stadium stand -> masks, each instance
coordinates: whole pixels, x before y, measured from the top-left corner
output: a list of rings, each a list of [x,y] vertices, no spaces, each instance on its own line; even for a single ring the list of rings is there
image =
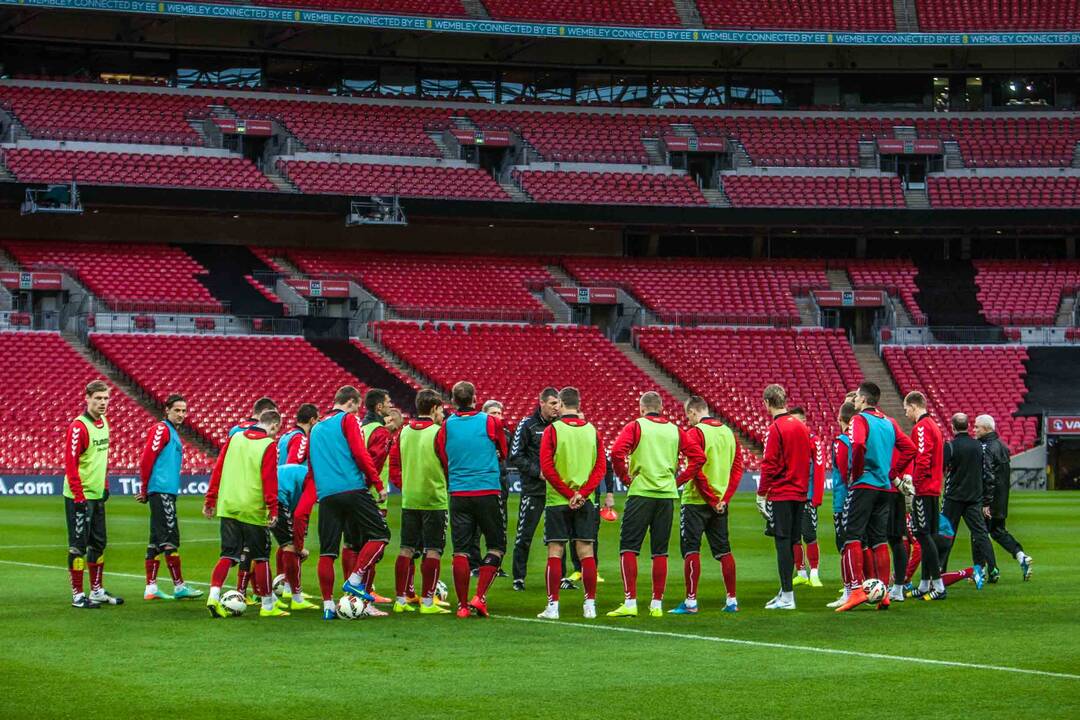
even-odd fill
[[[5,439],[0,445],[0,468],[9,473],[40,473],[63,474],[62,448],[64,435],[71,420],[86,409],[82,405],[83,389],[88,382],[100,378],[99,372],[58,334],[41,332],[0,332],[0,355],[4,358],[6,401],[0,405],[0,431]],[[128,474],[137,469],[146,431],[156,420],[141,405],[114,387],[107,416],[111,427],[109,470]],[[210,466],[209,459],[196,448],[188,447],[184,459],[184,472],[207,472]]]
[[[695,0],[703,21],[709,28],[790,29],[862,30],[896,30],[893,6],[891,0],[803,0],[795,3],[782,0]]]
[[[759,443],[763,443],[770,419],[762,402],[762,389],[770,383],[780,382],[788,392],[789,407],[805,407],[810,425],[819,437],[830,438],[835,435],[834,415],[845,393],[858,385],[862,377],[854,352],[842,330],[811,329],[803,330],[768,328],[680,328],[646,327],[638,330],[637,339],[642,351],[689,389],[705,398],[714,409],[742,432]]]
[[[945,208],[1073,208],[1080,206],[1080,177],[1074,176],[1051,177],[1039,176],[983,176],[979,177],[930,177],[927,183],[930,206]]]
[[[770,207],[901,208],[906,206],[902,186],[898,177],[799,176],[782,176],[726,175],[723,180],[723,188],[734,207]]]
[[[34,138],[100,142],[137,143],[198,146],[203,144],[202,139],[188,123],[187,119],[204,118],[209,115],[209,105],[220,101],[209,97],[190,93],[158,93],[92,90],[81,88],[53,88],[0,85],[0,106],[13,112]]]
[[[978,287],[978,300],[988,321],[1000,325],[1050,325],[1054,324],[1062,297],[1080,292],[1080,262],[1074,260],[1038,261],[1014,260],[975,260],[974,264],[976,269],[975,281]]]
[[[115,309],[144,310],[167,308],[175,312],[197,312],[220,313],[224,308],[198,280],[207,271],[183,251],[172,246],[151,244],[120,244],[63,242],[43,242],[4,240],[0,245],[26,269],[61,269],[75,278],[100,300]]]
[[[62,150],[14,148],[5,150],[0,157],[20,182],[37,183],[66,183],[75,180],[84,184],[162,186],[215,189],[275,191],[276,187],[249,161],[239,157]]]
[[[406,197],[427,197],[475,200],[511,200],[510,195],[486,172],[478,168],[423,165],[399,165],[292,160],[279,162],[279,166],[302,192],[365,195],[395,194]]]
[[[537,0],[533,2],[522,2],[518,0],[483,0],[484,5],[493,19],[543,21],[598,25],[632,26],[677,26],[681,24],[672,0],[593,0],[587,3],[576,0]]]
[[[435,106],[423,107],[406,107],[382,104],[337,103],[326,101],[298,101],[236,96],[228,98],[228,106],[242,117],[256,119],[275,119],[283,123],[309,151],[355,153],[400,156],[419,156],[442,157],[440,149],[426,133],[426,129],[443,129],[449,126],[449,110]]]
[[[360,252],[356,251],[303,249],[294,248],[287,251],[287,257],[306,275],[317,278],[347,277],[355,280],[386,303],[391,310],[403,317],[437,317],[447,319],[471,318],[553,320],[552,312],[529,292],[528,286],[553,282],[540,259],[525,257]]]
[[[520,418],[534,412],[539,391],[545,385],[578,387],[582,394],[584,415],[597,426],[605,443],[611,444],[622,425],[638,416],[638,400],[642,392],[655,389],[655,382],[639,369],[594,327],[555,325],[521,325],[481,323],[471,325],[394,322],[379,322],[374,328],[377,338],[394,354],[447,390],[464,377],[474,381],[480,402],[494,398],[503,402],[505,415],[512,428]],[[665,407],[674,420],[680,417],[676,400],[662,391]]]
[[[755,165],[770,166],[821,167],[857,167],[859,162],[858,140],[893,136],[893,126],[906,122],[891,118],[871,117],[838,117],[822,115],[791,116],[778,114],[773,116],[692,116],[687,119],[701,136],[723,136],[735,138],[741,143]]]
[[[141,335],[93,333],[89,343],[154,399],[161,403],[170,393],[179,392],[187,398],[190,410],[188,423],[197,433],[220,447],[226,441],[229,428],[250,415],[252,403],[263,394],[277,402],[288,427],[299,405],[305,402],[313,402],[325,409],[326,400],[342,385],[351,384],[365,390],[363,384],[300,337]]]
[[[914,324],[924,326],[927,322],[927,317],[919,306],[915,296],[919,289],[915,281],[919,269],[909,260],[848,260],[844,262],[853,289],[882,289],[899,298]]]
[[[722,324],[750,323],[791,325],[799,323],[799,312],[794,299],[795,293],[806,294],[811,288],[829,288],[823,262],[814,260],[782,260],[760,261],[743,260],[643,259],[588,257],[568,257],[563,260],[563,267],[579,281],[589,284],[609,283],[623,287],[632,294],[663,322]]]
[[[548,202],[594,204],[677,205],[682,206],[707,205],[707,201],[691,176],[649,173],[611,172],[514,171],[513,176],[527,193],[537,202]]]
[[[1080,27],[1080,7],[1072,0],[915,0],[921,29],[925,31],[992,30],[1000,31],[1021,30],[1068,30]]]
[[[967,413],[972,423],[976,415],[986,413],[995,417],[998,433],[1011,452],[1016,453],[1032,447],[1036,442],[1038,420],[1034,417],[1012,417],[1022,402],[1027,391],[1025,383],[1027,351],[1024,347],[884,346],[883,356],[902,394],[918,389],[928,395],[930,412],[944,429],[948,430],[951,416],[957,412]]]
[[[913,121],[919,136],[956,140],[965,164],[972,167],[1067,167],[1071,165],[1075,146],[1080,139],[1080,118],[1009,118],[998,117],[994,118],[921,118]]]

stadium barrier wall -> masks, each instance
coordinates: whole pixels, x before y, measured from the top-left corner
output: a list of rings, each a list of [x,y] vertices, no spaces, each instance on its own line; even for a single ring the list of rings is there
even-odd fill
[[[0,0],[0,5],[164,16],[366,28],[420,32],[436,32],[537,38],[705,44],[770,45],[923,46],[1036,46],[1080,44],[1080,32],[1059,31],[943,33],[869,32],[788,30],[742,30],[603,26],[397,15],[194,2],[160,2],[156,0]]]

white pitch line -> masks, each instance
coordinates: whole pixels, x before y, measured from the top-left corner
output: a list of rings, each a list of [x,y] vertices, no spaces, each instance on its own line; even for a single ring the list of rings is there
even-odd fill
[[[955,667],[967,669],[982,670],[1048,677],[1071,680],[1080,680],[1080,675],[994,665],[932,659],[928,658],[872,653],[839,649],[808,646],[691,634],[648,630],[599,624],[591,624],[576,622],[567,622],[500,615],[493,615],[494,618],[518,622],[540,624],[556,627],[578,628],[649,636],[653,636],[754,647],[786,650],[864,658],[876,660],[888,660],[928,665]]]
[[[0,560],[0,564],[40,569],[57,570],[62,570],[67,571],[68,567],[8,560]],[[130,578],[145,581],[145,576],[136,574],[107,571],[106,577],[115,577]],[[185,580],[185,584],[208,586],[208,583]]]
[[[919,664],[1001,672],[1074,680],[1080,680],[1080,675],[994,665],[942,660],[827,648],[689,634],[647,630],[617,626],[555,621],[500,615],[492,615],[496,619],[566,628],[574,628],[690,640],[754,647],[786,650],[864,658],[876,660],[889,660]],[[61,566],[5,560],[0,560],[0,564],[51,570],[68,570]],[[109,572],[109,576],[145,580],[144,576],[136,574]],[[185,581],[189,584],[207,586],[204,582]]]
[[[47,549],[64,548],[69,547],[65,544],[31,544],[27,545],[0,545],[0,551],[20,549]],[[124,541],[120,542],[113,542],[107,543],[107,548],[118,546],[145,546],[148,544],[144,541]],[[221,538],[213,538],[183,539],[182,544],[217,542]]]

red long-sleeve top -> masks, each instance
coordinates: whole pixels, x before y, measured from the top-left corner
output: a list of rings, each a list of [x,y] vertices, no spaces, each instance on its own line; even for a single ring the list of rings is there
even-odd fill
[[[630,486],[633,480],[629,475],[628,466],[629,455],[637,448],[641,438],[640,424],[635,420],[627,424],[620,432],[612,446],[610,452],[614,473],[623,480],[625,486]],[[695,477],[700,471],[706,460],[704,453],[699,445],[691,440],[686,432],[679,428],[679,451],[686,461],[686,466],[676,479],[676,485],[681,486]],[[644,416],[646,420],[660,424],[665,424],[671,421],[657,413],[649,413]]]
[[[275,518],[278,513],[277,452],[276,444],[272,442],[267,447],[263,455],[260,468],[262,485],[263,497],[270,518]],[[205,496],[205,506],[212,509],[216,507],[222,471],[225,459],[233,438],[229,438],[218,457],[210,478],[210,484]],[[254,440],[267,437],[266,431],[259,427],[254,427],[243,431],[244,437]]]
[[[388,458],[391,448],[395,436],[384,426],[378,426],[370,430],[367,439],[367,448],[371,457],[373,464],[380,474]]]
[[[810,489],[810,501],[813,507],[818,507],[822,504],[827,467],[825,448],[825,444],[816,434],[811,431],[810,436],[814,455],[812,485]]]
[[[722,498],[718,497],[705,474],[704,469],[695,476],[694,483],[699,492],[709,505],[714,507],[720,502],[727,504],[736,491],[741,480],[744,467],[741,455],[741,449],[737,439],[734,439],[735,445],[733,462],[729,472],[728,485]],[[694,426],[687,431],[690,440],[696,443],[704,454],[705,448],[705,436],[701,430]],[[700,422],[716,427],[722,427],[724,422],[712,417],[705,417]]]
[[[836,460],[836,468],[839,473],[841,484],[846,486],[849,482],[849,470],[850,464],[848,443],[843,442],[838,435],[833,441],[833,448]]]
[[[915,445],[908,436],[901,429],[896,420],[885,415],[879,410],[875,408],[870,408],[864,411],[877,417],[887,419],[892,423],[895,437],[889,479],[895,479],[902,476],[906,467],[914,461],[916,453]],[[865,418],[857,414],[852,420],[851,430],[852,446],[852,477],[857,480],[863,477],[865,469],[865,457],[867,450],[867,440],[869,433],[869,425]],[[895,487],[890,483],[888,490],[895,492]]]
[[[924,413],[915,424],[912,430],[912,437],[916,450],[912,476],[916,494],[922,496],[941,496],[944,472],[943,461],[944,442],[941,429],[928,413]]]
[[[65,435],[64,452],[64,460],[65,472],[74,501],[80,503],[86,501],[83,489],[82,480],[79,470],[79,462],[82,454],[89,448],[90,440],[83,423],[77,418],[69,426]],[[100,418],[93,423],[99,428],[104,425],[104,421]]]
[[[596,434],[596,456],[593,467],[585,483],[576,491],[570,488],[558,473],[555,462],[558,438],[553,424],[547,427],[542,434],[539,461],[543,477],[559,494],[568,499],[572,498],[575,492],[588,499],[594,492],[606,473],[606,460],[603,450],[603,445],[598,430]],[[588,422],[574,413],[562,416],[558,421],[574,427],[582,427]]]
[[[308,439],[307,435],[302,428],[297,427],[296,429],[301,431],[290,439],[286,447],[286,457],[278,460],[284,463],[291,464],[303,464],[307,462],[308,443]]]
[[[486,429],[488,436],[495,445],[498,459],[501,464],[508,456],[508,444],[502,420],[492,415],[488,415]],[[435,440],[435,451],[443,466],[445,472],[449,478],[448,457],[446,451],[446,423],[444,422],[437,434]],[[451,495],[458,496],[477,496],[499,494],[502,490],[481,490],[477,491],[466,491],[452,492]],[[481,411],[475,410],[455,411],[454,415],[465,416],[476,415]]]
[[[775,416],[766,433],[758,494],[772,501],[807,501],[813,452],[809,431],[805,424],[786,412]]]

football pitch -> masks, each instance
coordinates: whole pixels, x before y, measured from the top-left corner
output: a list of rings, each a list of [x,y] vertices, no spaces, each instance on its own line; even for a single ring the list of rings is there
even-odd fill
[[[796,588],[796,612],[762,610],[777,588],[774,553],[748,494],[736,496],[730,536],[738,565],[739,614],[724,614],[720,565],[703,556],[699,615],[611,620],[602,615],[622,602],[617,557],[618,523],[602,523],[597,621],[581,619],[581,591],[562,591],[562,621],[536,620],[544,606],[543,573],[545,554],[539,535],[533,546],[527,592],[512,592],[509,579],[497,579],[488,597],[491,620],[405,614],[354,621],[324,622],[316,610],[278,619],[261,619],[252,611],[239,618],[211,621],[201,600],[150,603],[141,600],[148,510],[128,496],[110,499],[105,587],[128,600],[125,606],[86,612],[70,608],[62,498],[0,498],[0,629],[5,647],[0,659],[3,717],[185,717],[235,716],[292,718],[597,718],[721,717],[834,718],[866,713],[892,718],[1080,718],[1080,616],[1077,609],[1076,539],[1080,534],[1080,493],[1013,493],[1009,525],[1036,563],[1032,582],[1022,583],[1019,568],[997,546],[1002,581],[978,591],[968,582],[953,585],[945,602],[908,601],[887,612],[861,610],[839,615],[826,608],[840,585],[827,498],[820,523],[824,588]],[[203,590],[218,552],[217,524],[199,516],[201,498],[184,497],[179,501],[185,577]],[[665,609],[673,608],[683,596],[682,564],[674,534]],[[380,593],[392,595],[395,538],[379,568]],[[970,561],[970,545],[964,528],[952,556],[953,570]],[[639,566],[639,602],[647,608],[650,581],[649,560]],[[318,595],[315,562],[304,563],[305,591]],[[394,496],[389,517],[395,530],[399,514]],[[448,556],[441,577],[452,587]],[[171,588],[162,564],[162,589]]]

